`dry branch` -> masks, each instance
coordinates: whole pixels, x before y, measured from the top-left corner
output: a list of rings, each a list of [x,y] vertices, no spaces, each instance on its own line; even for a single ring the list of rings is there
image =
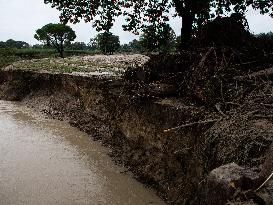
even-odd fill
[[[254,117],[259,118],[272,119],[273,117],[273,115],[254,115]]]
[[[271,68],[270,68],[256,72],[246,75],[242,76],[238,76],[234,77],[234,80],[240,81],[252,79],[256,78],[269,77],[273,77],[273,67]]]
[[[264,105],[262,106],[273,108],[273,104],[267,104],[261,103],[261,105]]]
[[[262,183],[262,185],[255,190],[256,192],[262,188],[273,176],[273,171],[270,176]]]
[[[226,116],[226,115],[221,109],[221,107],[219,103],[218,102],[215,106],[217,110],[221,115]]]
[[[214,49],[212,46],[202,58],[199,64],[198,63],[198,68],[203,68],[207,59],[210,54]]]
[[[202,121],[195,122],[181,125],[176,127],[164,130],[164,132],[166,132],[175,131],[185,127],[188,127],[200,124],[205,124],[210,123],[217,122],[223,119],[221,118],[219,119],[214,119],[210,120]]]

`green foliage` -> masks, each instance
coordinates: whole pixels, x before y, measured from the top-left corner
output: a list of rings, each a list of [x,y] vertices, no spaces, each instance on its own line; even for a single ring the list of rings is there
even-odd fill
[[[138,34],[139,30],[144,30],[153,24],[162,25],[169,20],[170,9],[173,8],[176,12],[174,16],[178,16],[182,17],[182,42],[185,43],[190,40],[194,26],[197,27],[203,24],[207,20],[219,15],[223,15],[224,13],[233,11],[237,13],[244,13],[249,6],[260,11],[262,14],[269,13],[273,18],[273,11],[272,0],[148,0],[85,0],[77,1],[71,0],[44,0],[45,3],[50,3],[54,7],[61,11],[61,15],[60,19],[64,22],[69,22],[77,23],[82,18],[87,22],[92,21],[96,15],[100,18],[94,21],[94,25],[98,31],[109,31],[117,17],[122,15],[126,17],[126,24],[123,26],[125,30],[128,30]]]
[[[94,40],[93,39],[94,43],[93,45],[96,46],[105,54],[112,54],[119,49],[120,45],[120,41],[118,36],[114,35],[110,32],[105,32],[103,33],[98,34]]]
[[[0,41],[0,48],[15,48],[19,49],[24,48],[28,48],[30,47],[29,44],[23,41],[16,41],[12,39],[7,40],[6,42]]]
[[[62,24],[54,24],[50,23],[37,30],[35,36],[34,34],[34,38],[42,42],[46,45],[48,46],[52,46],[57,49],[57,50],[61,56],[62,57],[64,57],[64,44],[73,41],[76,37],[76,35],[72,28],[66,25]]]
[[[270,33],[261,33],[255,36],[256,42],[257,40],[256,45],[256,47],[258,47],[262,49],[266,52],[269,53],[273,53],[273,32],[268,32]]]
[[[68,56],[75,56],[90,55],[94,55],[98,53],[96,51],[84,50],[65,50],[65,55]]]
[[[54,49],[31,48],[21,49],[6,49],[0,48],[0,68],[5,67],[17,61],[24,60],[38,59],[47,58],[56,58],[58,55]],[[68,56],[73,56],[88,55],[92,55],[96,54],[92,51],[74,50],[65,50],[65,55]]]
[[[20,57],[20,59],[26,59],[43,58],[52,57],[56,57],[57,54],[56,54],[55,50],[51,49],[15,49],[14,52],[14,54],[16,57]]]
[[[181,44],[181,36],[177,36],[176,38],[175,45],[176,50],[178,50]]]
[[[83,42],[75,42],[73,43],[69,42],[65,44],[66,49],[71,50],[86,50],[88,49],[87,45]]]
[[[141,51],[142,49],[140,42],[138,40],[134,39],[133,41],[129,42],[129,46],[133,52]]]
[[[22,49],[10,49],[0,48],[0,68],[3,67],[7,66],[11,64],[16,61],[18,61],[24,59],[34,59],[52,57],[56,57],[56,53],[55,50],[49,49],[34,49],[30,48]]]
[[[0,68],[3,67],[4,67],[10,64],[18,59],[19,58],[14,55],[14,51],[15,50],[11,49],[0,48]]]
[[[44,45],[42,44],[36,44],[31,47],[34,49],[43,49],[44,47]]]
[[[175,33],[171,27],[167,24],[163,25],[159,27],[152,25],[146,28],[140,38],[140,43],[144,50],[151,52],[169,52],[175,49],[175,43],[176,37]]]
[[[119,51],[127,53],[131,52],[132,53],[139,53],[143,52],[144,49],[143,48],[141,45],[140,41],[139,41],[135,39],[134,40],[130,42],[127,44],[120,45],[122,46],[120,47]]]

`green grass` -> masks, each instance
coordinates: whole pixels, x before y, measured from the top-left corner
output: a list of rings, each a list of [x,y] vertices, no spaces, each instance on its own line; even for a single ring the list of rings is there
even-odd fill
[[[3,67],[5,67],[17,61],[24,59],[42,58],[56,55],[56,53],[54,50],[42,49],[5,49],[1,48],[0,51],[0,68]]]
[[[122,73],[125,68],[125,67],[121,66],[120,65],[118,70],[115,66],[103,63],[88,62],[77,58],[71,57],[73,58],[45,58],[41,59],[23,60],[15,62],[12,64],[15,70],[16,69],[25,70],[36,71],[40,72],[45,71],[53,73],[62,73],[83,72],[107,72],[113,74],[118,74]]]
[[[73,65],[72,63],[68,63],[64,60],[60,58],[44,58],[42,59],[24,60],[16,62],[13,63],[13,66],[17,69],[27,70],[36,71],[47,71],[57,73],[64,73],[79,72],[83,72],[87,70],[83,67],[75,64]]]
[[[96,51],[88,51],[66,50],[65,53],[66,58],[60,58],[58,54],[52,49],[0,49],[0,69],[12,64],[11,68],[18,70],[27,70],[39,72],[63,73],[82,72],[106,75],[122,75],[128,66],[127,64],[123,64],[116,61],[115,63],[108,60],[101,59],[97,60],[96,57],[92,60],[89,58],[85,58],[82,56],[89,55],[94,55],[99,53]]]
[[[59,54],[53,49],[35,49],[31,48],[23,49],[10,49],[0,48],[0,68],[5,67],[17,61],[26,60],[36,59],[49,58],[55,58],[59,56]],[[88,55],[93,55],[97,53],[93,51],[72,50],[66,50],[65,53],[65,57],[77,55],[75,56]]]

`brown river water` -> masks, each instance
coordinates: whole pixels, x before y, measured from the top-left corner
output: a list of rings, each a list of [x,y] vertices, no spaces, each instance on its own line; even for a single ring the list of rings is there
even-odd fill
[[[100,142],[95,142],[84,133],[68,125],[67,123],[49,119],[27,108],[16,103],[10,102],[0,101],[0,204],[3,205],[110,205],[161,205],[165,204],[154,192],[135,180],[130,174],[124,174],[125,169],[115,165],[111,159],[107,154],[107,149],[101,146]]]

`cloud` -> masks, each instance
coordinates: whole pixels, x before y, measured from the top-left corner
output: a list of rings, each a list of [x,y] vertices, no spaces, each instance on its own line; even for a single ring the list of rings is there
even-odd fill
[[[273,31],[273,18],[268,15],[269,14],[262,15],[256,10],[250,9],[246,14],[247,19],[249,23],[250,30],[254,33],[256,34],[259,33]]]

